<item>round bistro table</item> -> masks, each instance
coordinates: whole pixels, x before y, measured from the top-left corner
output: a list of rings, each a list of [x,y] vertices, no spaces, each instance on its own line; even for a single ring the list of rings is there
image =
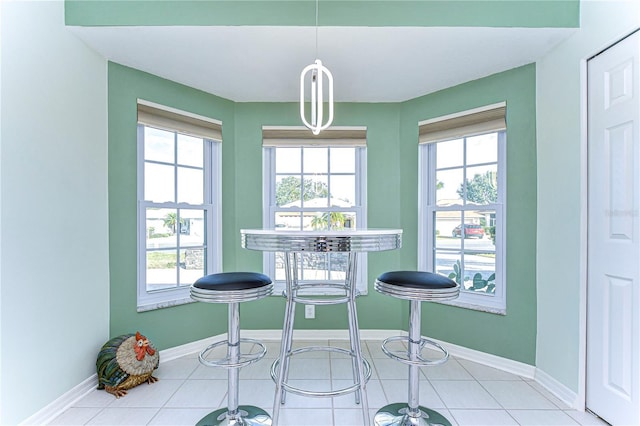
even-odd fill
[[[399,249],[402,244],[402,229],[348,229],[321,231],[291,231],[271,229],[241,229],[241,243],[243,248],[267,252],[284,252],[284,262],[286,289],[284,293],[286,304],[280,353],[271,368],[271,375],[276,384],[272,419],[274,426],[278,425],[279,407],[285,403],[286,392],[311,397],[332,397],[355,392],[356,402],[361,404],[364,425],[371,425],[366,390],[366,384],[371,374],[371,367],[362,355],[355,299],[358,294],[356,289],[358,254],[364,252],[372,252]],[[327,346],[314,346],[292,349],[293,332],[296,303],[317,305],[346,304],[349,324],[350,349]],[[326,391],[306,390],[292,386],[287,382],[289,361],[293,355],[311,351],[325,351],[338,352],[351,356],[353,369],[353,384],[344,388]],[[306,253],[343,253],[347,255],[347,262],[344,282],[340,283],[309,282],[301,283],[298,280],[301,264],[299,257]],[[338,290],[338,295],[324,296],[307,296],[303,291],[311,288],[326,288]]]

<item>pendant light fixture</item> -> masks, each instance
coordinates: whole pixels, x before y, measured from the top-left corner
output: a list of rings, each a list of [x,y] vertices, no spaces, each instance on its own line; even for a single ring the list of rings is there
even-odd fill
[[[316,59],[313,64],[308,65],[302,71],[300,77],[300,112],[301,118],[306,127],[310,129],[314,135],[317,135],[323,130],[329,127],[333,120],[333,77],[330,71],[323,65],[321,60],[317,59],[318,55],[318,4],[319,0],[316,0]],[[328,84],[328,116],[327,121],[323,124],[324,116],[324,84],[325,76]],[[306,80],[309,80],[310,94],[310,119],[307,121],[305,107]]]

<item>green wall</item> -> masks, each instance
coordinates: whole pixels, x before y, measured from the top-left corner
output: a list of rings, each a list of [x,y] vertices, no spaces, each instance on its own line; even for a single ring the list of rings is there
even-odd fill
[[[555,0],[551,1],[529,0],[379,0],[372,1],[353,0],[320,0],[318,24],[322,26],[431,26],[561,28],[579,27],[579,0]],[[65,0],[65,21],[67,25],[94,26],[158,25],[163,26],[186,25],[205,26],[228,25],[232,26],[253,25],[315,26],[315,0],[159,0]]]
[[[241,103],[236,105],[236,138],[235,143],[237,159],[235,181],[236,206],[235,225],[230,240],[228,232],[225,238],[225,256],[228,248],[233,247],[238,269],[262,270],[262,257],[260,252],[248,252],[240,247],[239,229],[262,226],[262,166],[261,129],[263,125],[300,125],[298,103]],[[396,168],[392,165],[389,173],[379,173],[387,164],[399,164],[398,141],[399,117],[400,104],[341,104],[336,106],[334,125],[367,126],[368,146],[367,150],[368,174],[368,227],[401,227],[401,219],[398,207],[400,181]],[[388,299],[371,290],[367,296],[359,299],[360,324],[362,328],[399,328],[404,319],[400,303]],[[347,329],[345,306],[318,306],[316,310],[316,320],[305,320],[301,309],[296,319],[296,328],[325,329]],[[243,318],[243,327],[281,329],[284,311],[284,301],[280,298],[270,298],[268,307],[272,309],[266,318],[263,311],[248,312]],[[410,259],[412,255],[403,248],[397,251],[370,254],[368,262],[369,281],[384,271],[402,265],[402,259]],[[251,322],[250,318],[256,318],[255,324]]]
[[[406,102],[402,106],[401,138],[403,185],[403,227],[406,233],[416,230],[417,221],[414,196],[417,192],[417,163],[410,158],[416,155],[414,146],[418,137],[417,122],[423,120],[502,101],[507,102],[507,154],[506,279],[507,312],[505,316],[435,304],[423,310],[423,334],[467,347],[530,364],[535,365],[536,308],[536,175],[535,66],[531,64],[450,88]],[[405,248],[411,243],[411,252],[415,253],[417,249],[416,243],[405,240]]]
[[[528,65],[401,103],[393,104],[346,103],[337,105],[334,125],[367,126],[367,206],[369,227],[399,227],[404,229],[403,246],[401,250],[369,254],[368,282],[385,270],[417,268],[418,121],[501,101],[507,101],[507,199],[507,315],[503,316],[432,303],[424,309],[424,334],[456,344],[530,364],[535,362],[536,305],[535,282],[536,191],[535,132],[535,66]],[[109,176],[111,300],[111,331],[113,335],[137,329],[143,329],[160,349],[179,345],[226,331],[226,306],[195,303],[141,313],[136,313],[136,131],[136,97],[223,120],[223,270],[262,270],[262,255],[240,248],[240,228],[260,227],[262,223],[262,165],[261,126],[266,125],[300,125],[297,103],[236,103],[129,68],[109,63]],[[358,300],[360,325],[364,329],[406,329],[408,304],[371,292]],[[242,306],[242,326],[246,329],[281,329],[285,302],[279,297],[271,297]],[[299,311],[296,327],[303,329],[346,329],[346,312],[343,306],[317,307],[315,320],[305,320]]]
[[[640,27],[640,2],[589,2],[583,2],[581,29],[538,62],[536,71],[538,91],[537,103],[538,209],[537,263],[538,291],[538,329],[536,367],[579,395],[584,392],[585,364],[587,263],[586,258],[587,230],[587,160],[586,137],[586,60]],[[577,406],[581,404],[579,396]]]
[[[234,163],[233,152],[234,104],[227,100],[139,71],[110,62],[108,66],[108,116],[109,146],[108,151],[109,173],[109,234],[110,248],[109,253],[110,275],[110,336],[141,330],[160,350],[226,331],[226,312],[209,308],[201,304],[184,305],[142,313],[136,312],[137,237],[136,150],[137,102],[139,98],[209,117],[215,117],[223,122],[223,138],[232,149],[223,149],[223,180],[228,181],[234,168],[226,166]],[[228,206],[233,206],[233,202],[229,202],[228,191],[223,191],[226,195],[223,201]],[[233,216],[233,209],[226,209],[225,217]]]

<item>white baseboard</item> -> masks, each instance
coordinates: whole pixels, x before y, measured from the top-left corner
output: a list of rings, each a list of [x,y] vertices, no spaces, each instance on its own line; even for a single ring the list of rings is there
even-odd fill
[[[160,351],[159,355],[160,359],[160,364],[188,355],[199,352],[210,344],[222,339],[226,339],[226,333],[203,339]],[[241,337],[245,337],[243,333]]]
[[[50,422],[80,399],[96,388],[98,383],[97,374],[94,374],[82,382],[28,418],[20,423],[22,425],[44,425]]]
[[[537,369],[533,366],[494,355],[478,351],[435,339],[431,339],[446,347],[451,355],[469,360],[527,378],[535,380],[572,408],[576,408],[577,394],[543,371]],[[42,425],[50,422],[77,401],[97,387],[97,375],[94,374],[21,423],[25,425]],[[226,333],[160,351],[160,363],[167,362],[181,357],[199,352],[212,343],[226,338]],[[349,335],[347,330],[294,330],[294,340],[349,340]],[[240,336],[265,341],[281,341],[282,330],[243,330]],[[361,340],[383,340],[389,336],[406,335],[406,331],[394,330],[360,330]]]
[[[569,407],[580,411],[584,411],[584,407],[580,407],[577,393],[573,391],[542,370],[530,365],[460,346],[446,342],[433,340],[443,345],[449,351],[451,355],[489,366],[507,372],[518,375],[522,377],[534,380],[563,402]]]
[[[535,380],[537,382],[570,407],[580,411],[584,411],[584,406],[580,407],[578,396],[578,394],[570,389],[542,370],[540,369],[536,369]]]
[[[530,365],[509,359],[460,346],[436,339],[432,339],[446,348],[451,355],[481,364],[495,368],[530,379],[534,379],[536,368]]]

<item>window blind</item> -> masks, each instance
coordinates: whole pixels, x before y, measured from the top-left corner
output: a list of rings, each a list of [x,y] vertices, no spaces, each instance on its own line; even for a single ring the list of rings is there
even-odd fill
[[[329,146],[355,146],[366,147],[366,127],[332,127],[323,131],[318,135],[313,135],[310,130],[305,127],[285,127],[263,126],[262,131],[263,145],[265,147],[310,146],[316,145]]]
[[[479,134],[492,132],[506,129],[506,102],[492,105],[432,119],[424,121],[419,123],[419,143],[424,144],[460,138],[466,136],[471,136]]]
[[[152,103],[147,101],[138,100],[137,109],[138,123],[165,130],[178,132],[201,138],[212,139],[218,141],[222,141],[222,126],[219,121],[205,117]]]

